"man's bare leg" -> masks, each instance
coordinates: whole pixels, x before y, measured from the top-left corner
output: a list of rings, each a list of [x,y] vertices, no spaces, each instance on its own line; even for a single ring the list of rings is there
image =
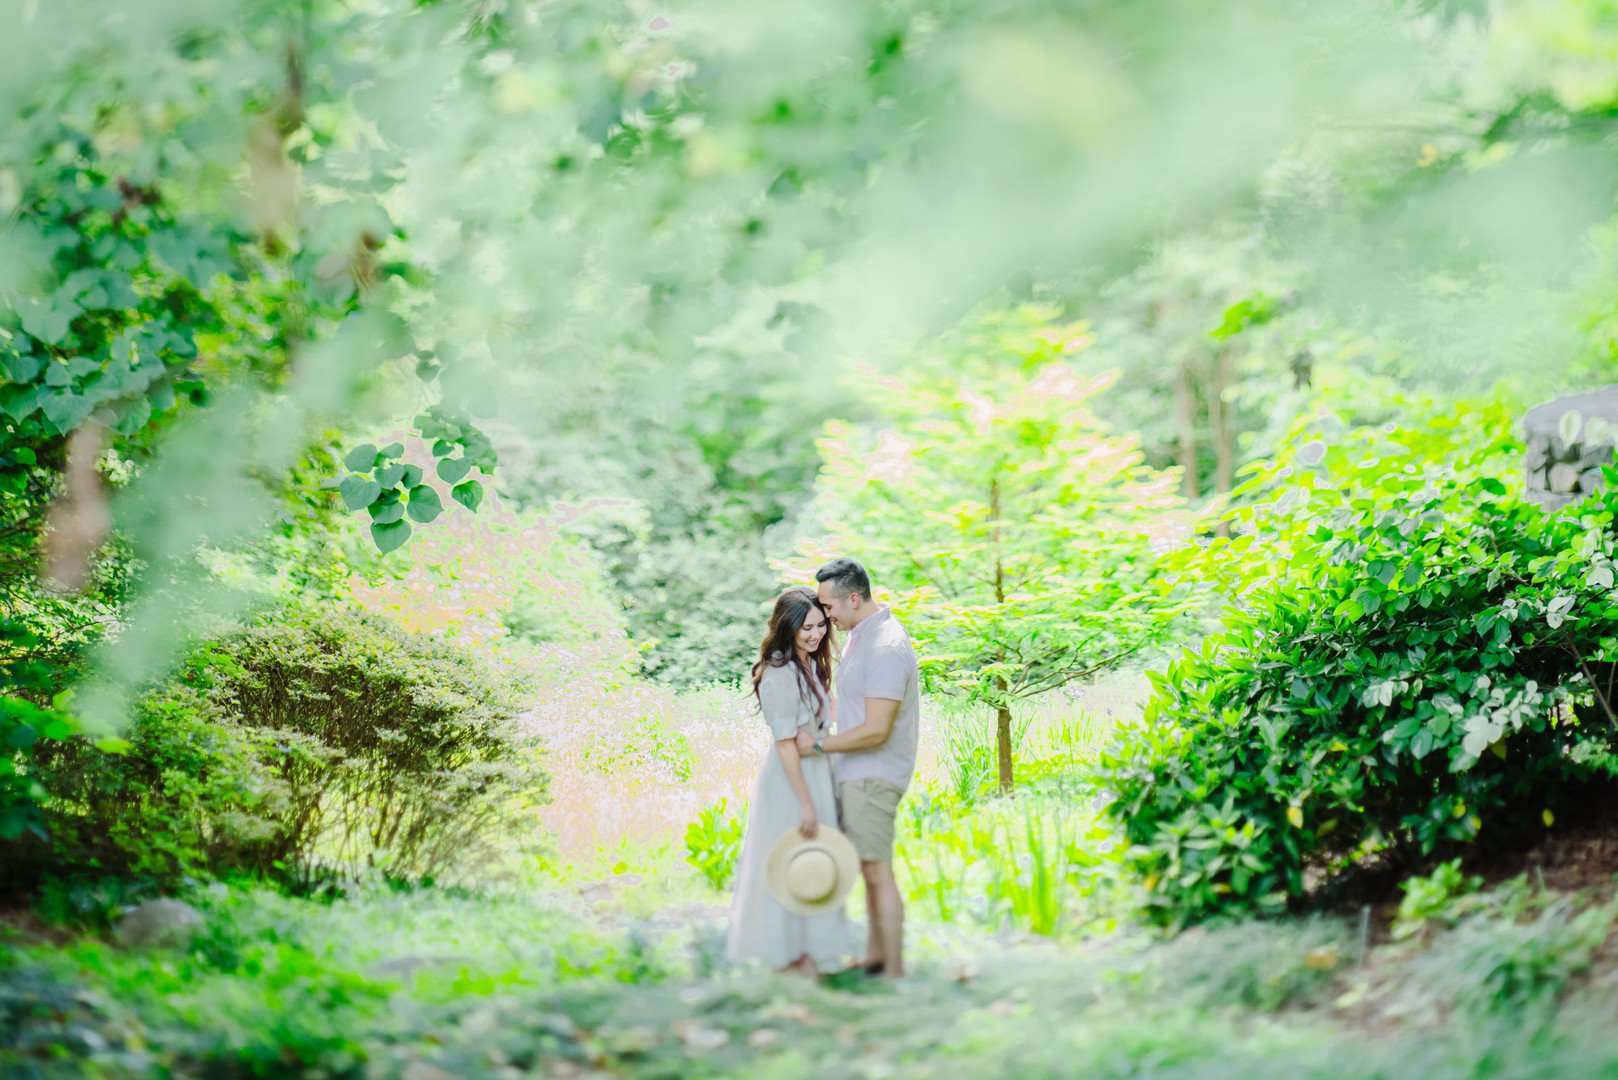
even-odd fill
[[[865,895],[868,932],[866,949],[863,958],[858,966],[869,971],[883,960],[883,940],[882,913],[877,906],[875,888],[872,881],[871,869],[879,864],[862,861],[861,868],[865,886]]]
[[[867,963],[881,961],[884,978],[902,978],[903,905],[894,874],[892,861],[880,862],[862,862],[862,875],[865,881],[868,916],[871,930],[868,942]]]

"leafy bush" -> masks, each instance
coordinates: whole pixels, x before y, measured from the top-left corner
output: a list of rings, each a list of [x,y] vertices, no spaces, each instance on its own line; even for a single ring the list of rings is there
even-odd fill
[[[1231,599],[1222,630],[1153,676],[1155,691],[1144,718],[1104,760],[1100,780],[1115,797],[1108,811],[1126,827],[1152,902],[1165,920],[1195,920],[1225,908],[1264,908],[1303,894],[1310,865],[1329,873],[1377,849],[1407,863],[1459,843],[1536,829],[1595,776],[1613,741],[1612,662],[1618,638],[1616,491],[1612,488],[1560,513],[1547,513],[1509,492],[1502,479],[1520,465],[1508,410],[1489,404],[1410,428],[1349,431],[1329,416],[1300,422],[1273,462],[1257,464],[1242,490],[1260,500],[1233,514],[1238,536],[1214,539],[1170,556],[1170,567]]]
[[[746,812],[745,806],[734,812],[728,811],[727,798],[721,798],[718,802],[700,811],[697,820],[689,824],[685,832],[686,861],[696,868],[715,890],[724,890],[735,872],[745,828]]]
[[[1400,903],[1393,931],[1395,938],[1404,938],[1420,932],[1433,920],[1451,920],[1465,908],[1458,903],[1477,891],[1483,885],[1480,877],[1465,877],[1460,870],[1461,859],[1457,858],[1441,864],[1428,876],[1414,875],[1403,883],[1405,894]]]
[[[410,633],[386,619],[356,610],[321,611],[283,608],[234,636],[207,644],[188,659],[175,680],[142,698],[130,729],[128,754],[114,758],[94,753],[81,739],[55,743],[38,758],[38,780],[52,795],[43,815],[53,848],[32,845],[33,870],[74,868],[165,877],[186,873],[244,871],[300,880],[372,866],[406,879],[465,873],[486,864],[532,820],[522,811],[545,793],[546,779],[534,748],[513,725],[520,699],[509,679],[433,636]]]
[[[0,841],[15,841],[28,832],[40,839],[49,839],[42,822],[41,805],[50,795],[34,774],[35,747],[43,740],[61,740],[71,735],[72,730],[69,718],[53,710],[41,708],[23,698],[0,696],[0,756],[0,806]]]

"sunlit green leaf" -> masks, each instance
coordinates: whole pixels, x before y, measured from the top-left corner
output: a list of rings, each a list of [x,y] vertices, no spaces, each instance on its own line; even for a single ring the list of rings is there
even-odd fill
[[[476,512],[483,499],[484,492],[482,484],[478,481],[472,480],[460,484],[452,488],[451,494],[453,499],[471,511]]]
[[[377,548],[383,554],[388,554],[402,546],[410,536],[411,526],[407,521],[395,520],[388,523],[373,522],[370,527],[370,533]]]

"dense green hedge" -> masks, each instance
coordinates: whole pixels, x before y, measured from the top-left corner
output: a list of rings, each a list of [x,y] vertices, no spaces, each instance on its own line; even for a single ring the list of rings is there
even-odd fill
[[[1100,781],[1113,797],[1108,810],[1126,829],[1152,902],[1169,921],[1195,920],[1225,909],[1264,909],[1304,894],[1313,868],[1324,877],[1375,852],[1408,865],[1440,848],[1540,831],[1613,761],[1612,656],[1618,640],[1616,489],[1551,515],[1507,489],[1521,472],[1510,412],[1492,405],[1404,430],[1366,429],[1351,434],[1327,421],[1301,424],[1274,462],[1258,466],[1245,492],[1259,500],[1236,515],[1238,536],[1193,547],[1170,559],[1180,571],[1231,599],[1222,630],[1160,672],[1145,718],[1104,759]]]
[[[20,877],[81,870],[166,878],[184,874],[246,872],[295,881],[376,866],[402,878],[453,877],[480,871],[535,833],[529,807],[544,797],[547,782],[535,744],[521,736],[513,720],[522,699],[511,679],[433,636],[409,632],[390,620],[355,609],[327,611],[283,607],[228,638],[211,642],[190,655],[175,678],[139,701],[124,755],[102,753],[80,737],[42,742],[34,750],[30,773],[49,795],[40,808],[47,842],[29,837],[0,847],[0,855]]]

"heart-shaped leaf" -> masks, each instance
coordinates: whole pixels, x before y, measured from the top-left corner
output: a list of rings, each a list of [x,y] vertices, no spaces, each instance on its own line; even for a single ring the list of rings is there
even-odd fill
[[[472,480],[455,486],[451,491],[452,497],[459,503],[475,513],[483,498],[484,493],[482,484],[478,481]]]
[[[412,464],[403,465],[404,472],[402,478],[403,487],[414,488],[421,484],[423,473],[422,467]]]
[[[452,485],[459,484],[471,470],[472,464],[467,458],[451,459],[446,458],[439,461],[436,467],[436,471],[439,478]]]
[[[376,445],[369,443],[364,443],[352,449],[344,458],[344,463],[346,467],[355,472],[369,471],[374,465],[377,452]]]
[[[339,492],[347,509],[351,511],[356,511],[370,505],[381,492],[381,485],[370,478],[351,473],[339,484]]]
[[[373,523],[380,524],[389,524],[399,521],[405,514],[405,504],[395,500],[372,504],[370,510]]]
[[[384,489],[393,488],[404,477],[406,466],[399,463],[394,463],[377,471],[376,476],[378,482]]]
[[[411,525],[402,519],[385,524],[373,522],[370,529],[374,543],[382,554],[388,554],[402,546],[411,534]]]
[[[40,390],[37,386],[21,386],[11,385],[0,387],[0,409],[19,422],[37,409]]]
[[[396,458],[402,455],[404,451],[404,447],[402,443],[396,441],[383,447],[378,451],[381,456],[387,458]]]
[[[411,519],[424,524],[435,520],[442,512],[443,508],[440,496],[434,488],[425,485],[421,485],[411,489],[409,493],[408,513]]]
[[[165,412],[175,407],[176,401],[174,386],[171,382],[165,380],[154,385],[147,391],[147,397],[157,411]]]
[[[26,383],[32,381],[38,373],[42,362],[38,357],[30,355],[20,355],[16,353],[8,352],[0,354],[0,361],[11,380],[18,383]]]

